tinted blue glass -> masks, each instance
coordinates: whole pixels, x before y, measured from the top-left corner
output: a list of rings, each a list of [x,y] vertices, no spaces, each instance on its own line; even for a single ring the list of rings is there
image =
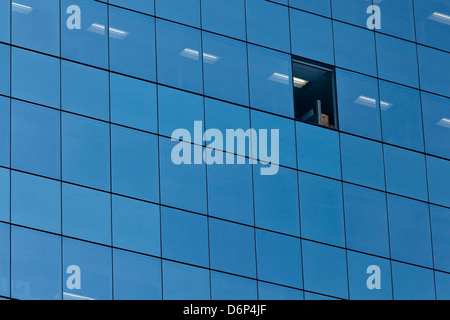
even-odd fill
[[[256,226],[267,229],[298,236],[300,235],[299,218],[298,183],[296,171],[282,167],[280,167],[276,175],[260,175],[260,166],[254,166],[254,185],[255,207],[255,222]]]
[[[263,282],[258,282],[258,295],[260,300],[303,300],[303,293],[302,291],[280,286]]]
[[[248,89],[247,60],[247,54],[246,43],[205,32],[203,34],[203,64],[204,72],[205,94],[206,95],[244,105],[249,105]]]
[[[335,51],[336,65],[345,68],[373,76],[377,76],[375,48],[375,40],[373,32],[342,23],[337,22],[333,22],[334,31]]]
[[[0,242],[3,246],[0,250],[0,295],[6,296],[10,296],[10,227],[8,224],[0,223]]]
[[[61,290],[62,286],[61,281],[62,277],[61,272],[61,239],[57,236],[41,232],[13,226],[11,229],[11,297],[18,299],[28,299],[57,300],[61,299]]]
[[[63,234],[74,237],[92,241],[105,244],[111,244],[111,196],[107,193],[67,184],[63,184],[62,192],[63,212]]]
[[[10,222],[10,172],[8,169],[0,168],[0,221]]]
[[[290,10],[290,22],[292,46],[292,54],[303,57],[331,64],[334,63],[332,25],[331,20],[304,12],[296,10]],[[309,26],[311,32],[305,32],[305,26]]]
[[[386,197],[384,193],[348,184],[344,184],[344,206],[346,229],[346,239],[348,248],[387,257],[389,257],[389,243],[388,224],[386,204]]]
[[[160,219],[159,206],[149,203],[113,195],[112,200],[112,208],[113,242],[114,246],[130,250],[153,255],[160,255]]]
[[[60,103],[60,61],[55,58],[16,48],[13,48],[12,53],[12,96],[30,101],[55,107],[59,107]],[[41,76],[45,73],[45,77]]]
[[[2,1],[0,4],[0,41],[6,42],[10,43],[10,16],[11,10],[9,1]]]
[[[378,75],[381,78],[402,84],[414,87],[418,87],[419,83],[418,74],[417,59],[416,44],[405,41],[388,36],[377,33],[376,35],[377,51]]]
[[[331,15],[330,1],[328,0],[317,0],[313,1],[305,0],[289,0],[289,5],[292,7],[316,13],[327,16]]]
[[[99,1],[89,0],[78,0],[75,6],[72,0],[61,0],[61,8],[66,8],[61,10],[61,53],[62,57],[73,60],[104,68],[108,68],[108,38],[106,30],[107,21],[108,21],[107,5]]]
[[[414,0],[414,3],[417,41],[424,44],[449,51],[450,49],[450,40],[448,32],[450,5],[447,1],[437,0]]]
[[[9,95],[10,95],[10,47],[6,45],[0,44],[0,94]]]
[[[257,255],[257,261],[258,279],[275,283],[286,285],[291,287],[302,288],[301,248],[300,239],[257,229],[256,235]]]
[[[194,153],[196,152],[201,154],[201,147],[195,147],[185,142],[171,141],[165,138],[160,138],[160,152],[161,202],[168,205],[202,213],[207,213],[206,178],[206,167],[204,163],[200,164],[187,164],[183,163],[179,165],[174,164],[171,157],[172,151],[179,144],[190,150]]]
[[[208,228],[207,217],[178,210],[163,207],[161,213],[162,248],[162,257],[205,267],[209,266],[208,245]]]
[[[295,122],[291,120],[266,113],[253,110],[251,112],[251,127],[257,130],[267,130],[268,134],[267,140],[268,144],[267,149],[272,150],[276,148],[276,145],[272,146],[272,139],[270,138],[274,132],[273,130],[278,130],[279,137],[278,141],[279,145],[279,164],[292,168],[297,168],[297,158],[295,150],[296,139],[295,134]],[[258,131],[260,135],[262,131]]]
[[[290,117],[294,117],[293,98],[292,74],[291,65],[291,59],[289,55],[250,45],[248,48],[249,62],[250,92],[250,105],[255,108]]]
[[[162,296],[161,279],[161,263],[160,259],[114,249],[113,254],[114,298],[116,300],[161,300]]]
[[[347,272],[346,254],[345,250],[338,248],[307,241],[302,241],[303,263],[304,289],[311,291],[321,293],[341,298],[348,298]]]
[[[339,125],[341,130],[374,139],[381,140],[381,133],[378,92],[377,80],[373,78],[367,77],[354,73],[338,69],[336,72],[337,84],[337,93],[339,117]]]
[[[450,228],[450,209],[445,208],[432,205],[431,204],[430,209],[431,215],[433,248],[434,264],[434,268],[445,271],[450,272],[450,258],[448,253],[450,249],[450,235],[448,231]]]
[[[450,145],[450,99],[444,98],[426,93],[422,93],[422,104],[424,128],[426,152],[435,155],[450,158],[450,150],[447,145]]]
[[[155,30],[155,23],[153,18],[140,14],[117,8],[110,7],[109,22],[109,26],[110,65],[111,70],[131,75],[148,80],[154,81],[156,78],[156,73]]]
[[[109,80],[108,73],[98,69],[85,66],[78,64],[65,61],[61,61],[61,78],[62,100],[62,109],[72,112],[108,121],[109,117]]]
[[[343,179],[346,181],[378,189],[384,190],[385,186],[382,145],[379,143],[356,137],[348,135],[341,134],[341,153],[342,163]]]
[[[371,16],[368,14],[366,14],[367,8],[372,5],[372,0],[331,0],[332,10],[332,15],[334,19],[341,20],[366,28],[367,26],[367,19]]]
[[[14,168],[55,178],[60,178],[60,116],[58,111],[14,100],[12,101],[11,125],[11,161]]]
[[[413,149],[419,151],[423,151],[424,147],[422,117],[422,111],[420,101],[420,95],[419,91],[380,80],[379,85],[381,102],[381,113],[382,121],[383,141],[389,143]]]
[[[110,134],[109,125],[105,123],[69,114],[63,113],[62,118],[62,157],[63,167],[62,174],[64,180],[105,190],[110,190]]]
[[[450,197],[448,196],[450,193],[450,184],[448,183],[450,180],[450,161],[445,160],[427,156],[426,160],[427,162],[428,183],[429,191],[429,198],[430,202],[450,207]]]
[[[157,54],[158,82],[183,89],[199,93],[203,92],[202,64],[201,35],[200,31],[192,28],[161,20],[157,20],[156,26],[157,30]],[[164,0],[162,2],[166,3],[168,1]],[[171,42],[166,40],[171,38]]]
[[[449,291],[450,285],[450,274],[446,273],[439,272],[435,272],[436,289],[437,299],[442,300],[450,300],[450,289]]]
[[[10,99],[0,96],[0,165],[7,166],[9,167],[10,163]]]
[[[427,180],[426,173],[425,156],[422,154],[386,145],[384,145],[384,153],[386,176],[386,191],[406,196],[425,201],[429,200],[428,199]]]
[[[203,29],[225,35],[243,40],[245,40],[246,36],[245,4],[245,2],[241,0],[230,0],[226,1],[220,0],[201,0],[202,26]]]
[[[389,227],[390,234],[391,258],[428,267],[433,266],[432,255],[429,213],[428,204],[392,195],[388,195]]]
[[[435,300],[435,291],[433,270],[418,267],[397,262],[392,262],[392,273],[394,292],[394,300]]]
[[[382,17],[381,26],[381,32],[404,38],[413,41],[415,40],[415,35],[414,14],[419,14],[418,12],[414,12],[413,4],[413,0],[386,0],[381,2],[375,1],[372,2],[380,7]]]
[[[344,219],[342,197],[342,186],[341,182],[321,177],[299,172],[300,198],[301,230],[302,237],[309,239],[341,246],[345,246]]]
[[[200,0],[155,0],[156,8],[156,15],[160,17],[197,27],[200,27]]]
[[[210,300],[210,270],[199,268],[177,263],[168,261],[163,261],[163,299],[168,300]]]
[[[211,298],[214,300],[257,300],[257,281],[241,277],[234,276],[218,272],[212,271],[211,274]]]
[[[158,139],[156,135],[149,134],[134,130],[113,125],[111,129],[111,147],[112,189],[113,192],[155,202],[159,200],[158,150]]]
[[[450,57],[447,51],[445,52],[418,45],[418,51],[420,74],[420,81],[421,89],[437,93],[446,96],[450,96],[450,75],[449,71]],[[450,16],[449,19],[449,25],[450,23]]]
[[[57,233],[61,233],[61,183],[57,181],[52,180],[13,171],[11,179],[11,221],[17,224]]]
[[[258,0],[247,0],[246,3],[247,31],[247,41],[286,52],[290,52],[289,25],[288,8],[283,6],[278,5],[268,1]]]
[[[38,1],[28,0],[21,0],[20,3],[12,2],[12,43],[19,46],[55,55],[59,55],[59,9],[59,0]]]
[[[305,300],[320,300],[318,301],[327,300],[339,300],[339,299],[328,296],[307,292],[305,292],[304,295]]]
[[[391,268],[389,260],[384,259],[354,252],[348,251],[347,255],[348,261],[349,289],[350,287],[350,299],[355,300],[392,300]],[[378,266],[380,269],[380,289],[369,289],[367,285],[368,278],[374,273],[371,271],[367,272],[369,266]]]
[[[255,237],[253,228],[228,222],[210,218],[209,223],[210,251],[210,268],[255,278],[256,274],[255,247]]]
[[[157,112],[156,85],[151,83],[115,74],[110,74],[110,86],[111,108],[111,121],[116,123],[135,128],[157,133]]]
[[[318,174],[328,176],[333,178],[340,179],[341,175],[340,153],[339,146],[339,136],[337,132],[308,124],[297,122],[297,143],[298,163],[299,169]]]
[[[68,238],[63,238],[63,261],[64,283],[67,285],[63,288],[64,300],[108,300],[112,298],[112,259],[111,255],[112,249],[110,248]],[[69,278],[74,271],[70,272],[69,266],[79,266],[81,275],[80,289],[70,289],[67,284],[71,282]]]
[[[109,3],[112,4],[128,8],[134,10],[153,15],[154,13],[154,0],[135,0],[131,1],[127,0],[109,0]]]

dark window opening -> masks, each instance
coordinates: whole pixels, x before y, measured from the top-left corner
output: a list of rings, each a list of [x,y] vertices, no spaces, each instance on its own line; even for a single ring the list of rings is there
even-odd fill
[[[293,60],[293,76],[294,98],[295,118],[300,121],[312,123],[332,128],[337,128],[337,116],[335,99],[334,70],[332,67],[327,67],[300,60]]]

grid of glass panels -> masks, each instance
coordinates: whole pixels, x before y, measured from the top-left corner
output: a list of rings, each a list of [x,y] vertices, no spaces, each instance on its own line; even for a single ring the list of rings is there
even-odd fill
[[[137,1],[3,0],[0,7],[0,297],[22,299],[449,299],[450,277],[450,4],[443,0],[319,0],[141,0]],[[280,165],[277,175],[261,176],[259,166],[249,164],[248,153],[238,153],[235,158],[248,158],[244,165],[174,165],[170,154],[177,142],[170,139],[173,129],[184,128],[193,131],[194,121],[201,121],[203,128],[280,129]],[[293,56],[335,66],[338,130],[297,121],[294,114],[292,68]],[[368,7],[374,3],[381,8],[381,29],[367,29]],[[367,289],[368,266],[379,266],[382,289]],[[191,151],[208,149],[201,140]],[[80,288],[75,277],[81,269]]]

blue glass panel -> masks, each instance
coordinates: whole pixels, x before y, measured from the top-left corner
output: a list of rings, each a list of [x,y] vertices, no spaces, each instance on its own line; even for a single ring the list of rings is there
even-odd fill
[[[107,121],[109,120],[109,78],[107,72],[94,68],[88,67],[78,64],[65,61],[61,61],[61,69],[62,109],[72,112]]]
[[[199,268],[177,263],[168,261],[163,261],[163,300],[210,300],[210,270]]]
[[[432,232],[433,255],[434,257],[434,268],[445,271],[450,272],[450,235],[448,231],[450,228],[450,209],[445,208],[432,205],[430,207],[431,216]]]
[[[300,198],[301,232],[303,238],[319,241],[341,246],[345,246],[344,219],[342,197],[342,186],[341,182],[321,177],[299,172]]]
[[[0,4],[0,41],[6,42],[10,43],[10,16],[11,10],[9,1],[2,1]]]
[[[130,250],[160,256],[160,219],[159,206],[154,204],[113,195],[112,200],[112,204],[113,242],[114,246]]]
[[[446,96],[450,96],[450,75],[448,66],[450,63],[450,56],[448,52],[445,52],[418,45],[418,51],[420,74],[420,85],[422,90],[434,92]],[[448,22],[450,26],[450,15]]]
[[[345,250],[338,248],[329,246],[307,241],[302,241],[304,286],[305,290],[321,293],[341,298],[348,298],[347,269]]]
[[[253,43],[287,52],[290,51],[289,26],[288,8],[283,6],[278,5],[268,1],[258,0],[246,0],[247,35],[247,40]]]
[[[298,122],[297,123],[297,142],[298,164],[300,170],[302,170],[339,179],[341,178],[340,149],[339,148],[339,134],[332,130],[328,130],[320,127]]]
[[[378,74],[379,77],[384,79],[414,87],[419,87],[419,82],[417,60],[416,44],[405,41],[388,36],[377,33],[376,36],[377,52]]]
[[[77,0],[76,5],[70,0],[62,0],[61,3],[61,34],[61,57],[104,68],[108,68],[108,38],[106,30],[107,21],[108,21],[107,5],[99,1],[91,0]]]
[[[426,152],[432,154],[450,159],[450,148],[447,147],[450,145],[450,99],[437,96],[426,93],[422,93],[422,104],[424,128]]]
[[[433,270],[418,267],[397,262],[392,262],[392,273],[394,292],[394,300],[435,300],[435,291]]]
[[[108,300],[112,298],[112,257],[111,255],[112,249],[110,248],[68,238],[63,238],[63,264],[64,280],[65,286],[63,290],[64,300]],[[71,284],[70,276],[74,273],[69,266],[78,266],[80,271],[80,289],[72,289],[66,285]]]
[[[59,107],[60,103],[60,61],[55,58],[24,50],[13,47],[12,54],[12,96],[30,101],[55,107]],[[45,77],[41,76],[45,73]]]
[[[0,94],[8,95],[9,97],[10,93],[10,47],[6,45],[2,44],[0,44]]]
[[[62,113],[62,157],[63,167],[62,174],[64,180],[80,184],[105,190],[110,190],[110,134],[109,125],[105,123],[69,114]]]
[[[0,295],[5,296],[10,296],[10,227],[8,224],[0,223],[0,243],[2,243],[2,246],[0,250]]]
[[[264,175],[260,174],[260,165],[254,167],[254,176],[255,216],[255,223],[258,227],[271,230],[298,236],[300,235],[299,216],[298,183],[296,171],[282,167],[278,167],[278,173],[274,175]]]
[[[221,0],[201,0],[202,22],[202,28],[206,30],[236,38],[243,40],[245,40],[246,36],[245,4],[245,2],[241,0],[229,0],[225,1]]]
[[[21,0],[20,3],[12,1],[12,43],[19,46],[55,55],[59,55],[59,42],[60,38],[59,29],[59,0],[38,1],[28,0]]]
[[[246,43],[205,32],[203,34],[203,64],[204,72],[205,94],[206,95],[244,105],[249,105],[247,54]]]
[[[391,268],[389,260],[384,259],[354,252],[348,251],[347,255],[348,261],[348,273],[349,277],[350,299],[352,300],[392,300]],[[369,289],[367,285],[369,283],[373,283],[368,279],[375,273],[368,268],[371,266],[375,266],[379,268],[380,279],[376,283],[380,285],[379,289],[375,288]]]
[[[391,255],[392,259],[399,260],[429,267],[433,266],[432,255],[429,213],[428,204],[392,195],[388,195],[389,227],[390,235]]]
[[[335,51],[336,65],[343,68],[349,69],[373,76],[377,76],[377,71],[375,47],[375,38],[373,32],[342,23],[335,22],[333,23],[334,31]]]
[[[113,256],[114,296],[114,300],[161,300],[162,296],[161,279],[161,263],[160,259],[114,249]]]
[[[10,167],[10,99],[0,96],[0,165]]]
[[[381,32],[407,39],[408,40],[415,41],[415,31],[414,14],[418,15],[418,12],[414,12],[413,3],[415,1],[409,0],[387,0],[379,2],[374,0],[373,2],[380,7],[381,13]]]
[[[34,105],[19,101],[13,100],[12,104],[11,123],[11,161],[14,168],[54,178],[60,178],[60,115],[58,111],[47,108]]]
[[[367,26],[367,19],[371,16],[368,14],[366,14],[367,8],[372,5],[372,0],[331,0],[332,10],[332,15],[334,19],[340,20],[366,28]]]
[[[365,252],[386,257],[389,257],[389,245],[388,222],[386,204],[386,197],[384,193],[369,189],[348,184],[344,184],[344,194],[346,234],[347,247],[351,249]]]
[[[122,9],[110,7],[109,22],[109,26],[110,65],[110,69],[122,73],[131,75],[148,80],[154,81],[156,77],[155,27],[154,19],[148,16]]]
[[[341,130],[347,132],[378,140],[381,139],[381,133],[378,92],[377,80],[373,78],[367,77],[354,73],[338,69],[336,72],[338,106],[339,116],[339,126]]]
[[[11,221],[17,224],[56,233],[61,233],[61,183],[57,181],[52,180],[13,171],[11,179]]]
[[[155,0],[156,8],[156,15],[163,18],[190,25],[197,27],[200,27],[200,0]]]
[[[162,257],[169,259],[205,267],[209,267],[208,236],[208,228],[207,217],[178,210],[163,207],[161,213],[162,250]]]
[[[292,7],[311,12],[327,16],[329,17],[331,14],[330,0],[317,0],[313,1],[307,0],[289,0],[289,5]]]
[[[450,183],[449,185],[450,177],[450,161],[432,157],[427,156],[426,160],[427,162],[428,181],[429,193],[429,198],[430,202],[450,207]]]
[[[422,119],[422,111],[420,101],[420,91],[383,81],[379,81],[381,104],[381,113],[382,121],[383,141],[389,143],[420,151],[424,150],[423,130]]]
[[[382,190],[385,188],[385,183],[383,163],[383,159],[382,144],[372,141],[348,135],[341,134],[341,153],[342,163],[343,179],[346,181]]]
[[[292,76],[291,57],[285,54],[259,47],[250,45],[248,49],[250,86],[250,105],[255,108],[290,117],[294,117]]]
[[[210,218],[209,223],[210,251],[210,266],[211,268],[249,277],[256,277],[255,245],[255,240],[254,229],[245,226]]]
[[[318,300],[316,301],[331,300],[339,300],[341,299],[330,297],[331,296],[326,296],[324,295],[307,292],[304,293],[305,300],[309,300],[313,301]]]
[[[276,285],[263,282],[258,282],[258,294],[260,300],[303,300],[303,292],[299,290],[294,289]]]
[[[256,234],[257,256],[257,261],[258,279],[297,288],[302,288],[302,282],[301,248],[300,239],[257,229]]]
[[[112,189],[113,192],[150,201],[158,202],[159,198],[158,148],[158,137],[154,135],[134,130],[113,125],[111,129],[111,145]]]
[[[63,184],[62,192],[63,210],[63,234],[74,237],[92,241],[105,244],[111,244],[111,196],[107,193],[71,185],[67,184]]]
[[[157,111],[156,86],[155,84],[115,74],[110,74],[111,117],[112,122],[139,129],[157,133]]]
[[[201,36],[201,32],[198,30],[166,21],[157,20],[156,26],[157,34],[157,54],[158,82],[183,89],[199,93],[203,93],[202,63]],[[163,0],[159,2],[167,2],[167,0]],[[171,38],[171,42],[166,40]]]
[[[9,169],[0,168],[0,221],[10,222],[10,173]]]
[[[16,299],[33,300],[61,300],[61,281],[62,277],[61,272],[61,238],[57,236],[41,232],[13,226],[11,229],[11,297]]]
[[[131,1],[127,0],[109,0],[109,3],[134,10],[152,15],[154,14],[154,0],[135,0]]]
[[[437,299],[440,300],[450,300],[450,274],[441,272],[435,272],[436,289]]]
[[[257,300],[257,281],[241,277],[234,276],[218,272],[212,271],[211,274],[211,296],[212,300]]]
[[[319,16],[296,10],[290,10],[290,20],[292,48],[292,54],[306,58],[324,62],[332,65],[334,61],[333,46],[332,24],[330,19],[324,18]],[[312,29],[314,32],[305,32],[305,26]],[[266,24],[266,20],[260,20],[265,22]]]

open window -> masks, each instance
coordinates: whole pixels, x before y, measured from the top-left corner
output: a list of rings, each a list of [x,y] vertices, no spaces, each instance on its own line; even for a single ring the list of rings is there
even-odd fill
[[[293,75],[294,97],[295,118],[301,121],[312,123],[332,128],[337,128],[337,115],[335,97],[334,68],[319,64],[293,59]]]

